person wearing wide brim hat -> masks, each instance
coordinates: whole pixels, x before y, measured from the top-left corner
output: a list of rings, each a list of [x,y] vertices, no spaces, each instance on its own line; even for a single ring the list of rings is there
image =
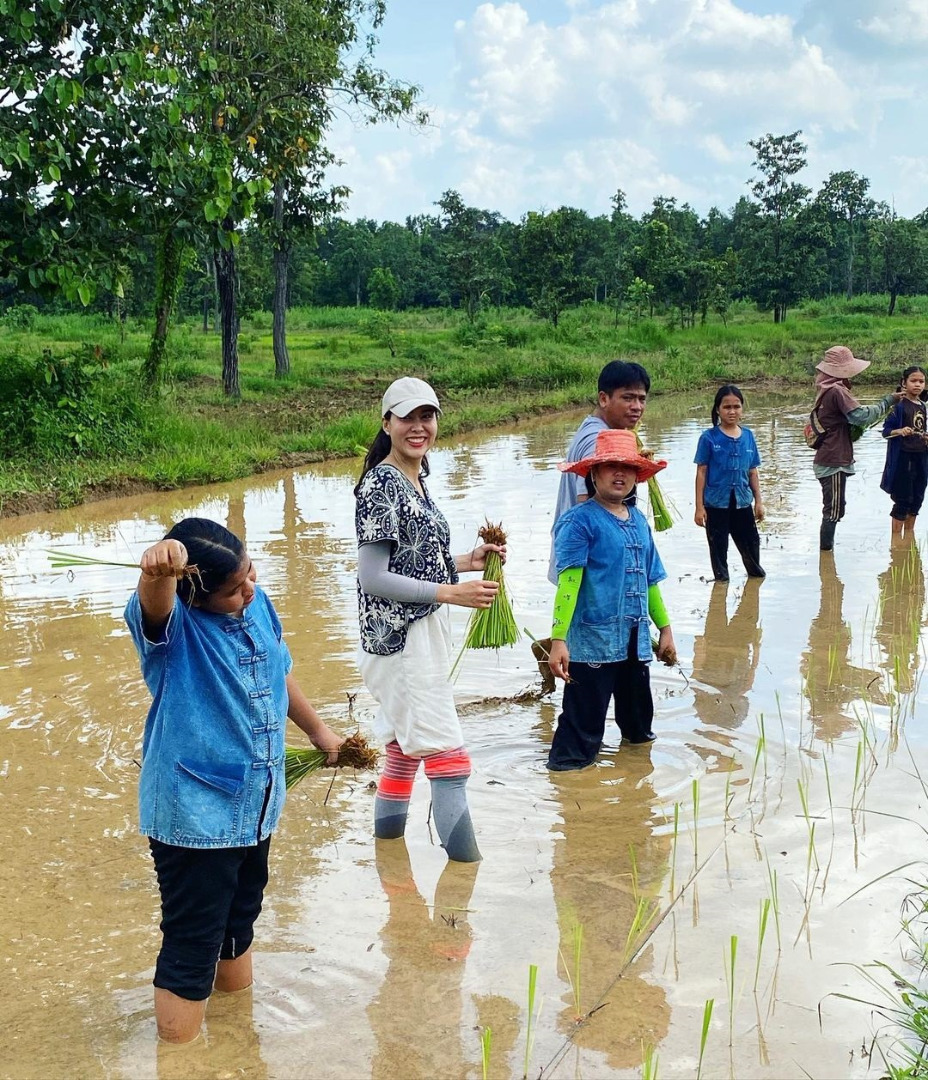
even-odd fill
[[[593,452],[577,462],[563,462],[558,469],[585,477],[589,498],[561,515],[554,527],[554,543],[559,586],[555,600],[549,662],[552,675],[565,681],[563,705],[548,757],[548,768],[556,772],[583,768],[595,761],[603,740],[609,701],[615,701],[615,719],[625,743],[646,745],[652,741],[653,702],[647,666],[652,659],[649,614],[659,631],[658,657],[672,662],[675,655],[672,631],[656,585],[666,576],[647,521],[631,500],[636,483],[645,481],[667,466],[640,454],[634,431],[610,429],[599,432]]]
[[[847,477],[855,472],[852,427],[862,430],[879,421],[902,395],[895,393],[886,394],[874,405],[864,406],[850,393],[850,380],[869,366],[871,362],[854,356],[847,346],[836,345],[828,349],[816,367],[815,383],[817,394],[813,408],[824,431],[824,436],[816,451],[813,463],[814,474],[821,484],[823,496],[823,512],[820,530],[820,549],[827,552],[833,549],[836,525],[843,517],[846,509],[845,494]]]
[[[645,482],[665,468],[668,462],[655,460],[640,453],[634,431],[626,430],[606,429],[598,433],[593,454],[575,462],[565,461],[558,465],[559,471],[574,473],[586,479],[594,466],[602,464],[624,464],[636,469],[636,483]],[[590,497],[594,497],[594,493],[590,493]]]

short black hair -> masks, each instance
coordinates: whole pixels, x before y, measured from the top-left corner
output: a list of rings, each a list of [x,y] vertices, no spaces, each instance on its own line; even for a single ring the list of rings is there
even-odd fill
[[[646,393],[650,391],[651,380],[647,372],[639,363],[614,360],[607,364],[600,373],[598,381],[598,391],[606,393],[610,395],[619,389],[641,385]]]

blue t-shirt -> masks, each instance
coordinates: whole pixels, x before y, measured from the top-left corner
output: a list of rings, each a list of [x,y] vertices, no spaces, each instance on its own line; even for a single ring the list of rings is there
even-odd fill
[[[567,636],[567,644],[572,660],[585,663],[613,663],[627,659],[631,631],[637,627],[638,660],[651,661],[648,607],[648,588],[664,579],[666,574],[645,517],[635,507],[630,507],[628,519],[621,520],[592,498],[580,504],[562,516],[555,525],[556,572],[579,566],[584,570],[576,607]]]
[[[450,547],[450,532],[447,520],[431,499],[424,481],[420,478],[422,495],[401,471],[391,465],[380,464],[369,471],[361,482],[357,497],[355,518],[358,545],[390,540],[391,550],[388,571],[407,577],[438,584],[457,583],[458,575]],[[364,592],[358,582],[360,637],[363,651],[376,655],[391,655],[402,651],[405,647],[408,625],[436,611],[439,605],[434,603],[414,604],[397,601]]]
[[[144,731],[139,792],[140,832],[169,845],[197,848],[253,846],[271,834],[278,823],[285,796],[284,771],[284,732],[289,702],[285,679],[293,664],[275,611],[265,592],[256,587],[255,597],[240,617],[211,613],[176,600],[161,639],[151,642],[144,634],[141,605],[136,591],[130,599],[124,614],[139,655],[143,677],[153,696]]]
[[[724,434],[719,425],[703,432],[699,440],[694,461],[698,465],[707,465],[707,470],[703,500],[706,507],[728,509],[733,491],[737,508],[741,509],[752,505],[753,497],[748,475],[750,470],[760,465],[760,458],[753,432],[748,427],[742,427],[740,436],[732,438]]]

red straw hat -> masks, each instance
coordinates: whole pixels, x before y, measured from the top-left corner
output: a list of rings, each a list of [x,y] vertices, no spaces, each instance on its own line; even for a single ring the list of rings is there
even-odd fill
[[[630,430],[606,429],[597,434],[594,455],[576,462],[563,462],[558,465],[558,469],[563,472],[570,472],[585,477],[593,466],[601,464],[623,464],[636,468],[637,482],[644,482],[666,467],[667,461],[654,461],[644,456],[639,452],[635,432]]]

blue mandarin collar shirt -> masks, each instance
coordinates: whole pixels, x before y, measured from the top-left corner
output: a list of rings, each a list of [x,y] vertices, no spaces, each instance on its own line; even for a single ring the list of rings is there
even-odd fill
[[[698,465],[706,465],[707,469],[704,493],[704,506],[728,509],[733,491],[737,508],[742,509],[753,504],[753,494],[748,479],[749,470],[760,466],[760,458],[754,436],[749,428],[741,427],[741,436],[733,439],[723,433],[719,426],[703,432],[700,437],[694,461]]]
[[[285,795],[284,774],[284,732],[289,702],[285,679],[293,664],[275,610],[260,587],[241,617],[221,615],[186,606],[178,597],[160,641],[146,639],[138,593],[133,594],[124,614],[139,655],[143,677],[153,697],[144,729],[139,797],[140,832],[167,844],[197,848],[253,846],[271,834],[278,823]]]
[[[611,663],[626,660],[632,630],[638,628],[637,645],[638,660],[651,661],[647,589],[667,577],[647,522],[639,510],[629,506],[629,519],[620,519],[592,498],[568,511],[556,523],[554,529],[555,560],[558,572],[577,566],[584,570],[576,608],[568,631],[567,642],[571,659],[584,663]]]

